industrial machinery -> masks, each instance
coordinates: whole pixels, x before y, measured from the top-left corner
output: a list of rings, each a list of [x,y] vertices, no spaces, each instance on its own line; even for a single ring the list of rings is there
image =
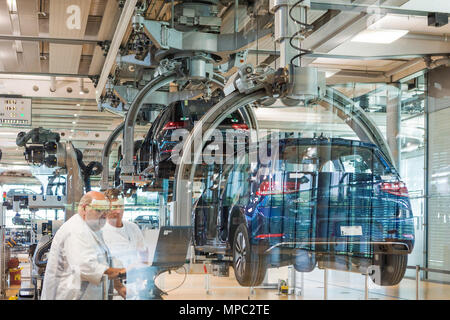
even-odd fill
[[[19,132],[16,141],[17,146],[25,148],[24,156],[32,168],[44,166],[48,168],[55,169],[52,175],[48,177],[48,182],[42,194],[31,193],[33,194],[14,193],[9,197],[5,197],[2,208],[13,209],[17,212],[26,208],[33,212],[42,209],[58,209],[64,211],[64,220],[41,220],[31,219],[30,223],[32,236],[31,243],[34,249],[32,253],[32,278],[34,298],[39,298],[39,286],[44,275],[46,263],[46,256],[50,248],[52,239],[54,235],[63,222],[67,220],[76,213],[78,203],[84,193],[91,190],[90,176],[100,174],[103,169],[101,163],[93,161],[86,165],[83,161],[83,155],[81,151],[73,146],[72,142],[61,143],[59,134],[39,127],[31,130],[27,133]]]
[[[59,134],[43,128],[35,128],[27,133],[21,132],[17,135],[16,144],[20,147],[25,147],[24,155],[29,164],[33,166],[45,166],[49,168],[55,168],[55,172],[53,176],[49,178],[49,183],[47,186],[47,195],[34,196],[28,206],[31,208],[43,206],[48,207],[53,205],[47,200],[55,198],[59,202],[64,196],[65,210],[65,220],[69,219],[76,211],[76,204],[82,196],[84,191],[88,192],[91,188],[90,183],[90,176],[100,174],[103,169],[101,163],[93,161],[86,165],[83,163],[83,155],[81,151],[73,146],[72,142],[60,143],[60,138]],[[59,177],[64,174],[66,179],[65,188],[62,195],[53,195],[52,187],[55,186],[55,179]],[[56,187],[61,187],[57,182]]]
[[[201,1],[191,0],[179,2],[172,6],[171,22],[164,22],[145,19],[143,13],[147,7],[143,1],[136,7],[133,18],[133,31],[126,47],[118,58],[117,68],[109,80],[99,102],[100,109],[122,114],[125,120],[111,135],[104,147],[102,162],[105,169],[102,176],[102,189],[109,187],[108,160],[113,140],[123,131],[122,156],[120,162],[120,181],[122,190],[155,184],[155,179],[150,170],[136,171],[134,133],[134,128],[142,111],[148,108],[155,111],[154,106],[168,106],[172,101],[201,99],[209,100],[214,96],[220,95],[219,102],[208,109],[183,141],[183,150],[175,170],[170,207],[166,220],[170,226],[191,226],[193,202],[200,164],[198,160],[206,143],[211,137],[211,132],[228,116],[239,109],[245,111],[250,133],[250,143],[258,140],[258,124],[253,111],[255,107],[275,107],[281,104],[285,107],[301,106],[307,108],[311,106],[321,107],[334,113],[352,128],[361,141],[375,144],[391,163],[395,163],[383,135],[362,109],[342,94],[330,88],[326,88],[325,74],[316,68],[305,66],[303,58],[313,52],[302,47],[302,40],[314,27],[306,22],[307,11],[310,7],[310,0],[282,0],[235,2],[225,0],[219,3],[237,9],[239,5],[245,5],[250,19],[257,24],[257,29],[246,32],[239,30],[238,17],[235,13],[234,33],[219,33],[222,21],[218,13],[218,2],[214,0]],[[256,65],[247,62],[249,44],[271,33],[279,48],[279,66],[272,69],[267,63]],[[139,80],[132,83],[126,80],[131,71]],[[219,252],[212,261],[219,263],[222,256]],[[165,187],[166,201],[170,198]]]

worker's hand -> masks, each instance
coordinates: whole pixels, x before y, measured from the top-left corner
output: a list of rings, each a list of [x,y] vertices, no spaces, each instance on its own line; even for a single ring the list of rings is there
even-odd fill
[[[126,273],[126,269],[124,268],[109,268],[103,273],[107,274],[109,279],[114,279],[118,277],[120,275],[118,274]]]

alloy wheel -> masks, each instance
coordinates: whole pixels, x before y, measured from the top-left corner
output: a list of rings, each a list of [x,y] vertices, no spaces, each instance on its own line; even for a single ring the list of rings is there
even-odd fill
[[[238,276],[243,276],[245,271],[246,258],[247,250],[245,238],[244,234],[241,232],[238,233],[235,245],[235,265],[236,269],[235,271],[240,275]]]

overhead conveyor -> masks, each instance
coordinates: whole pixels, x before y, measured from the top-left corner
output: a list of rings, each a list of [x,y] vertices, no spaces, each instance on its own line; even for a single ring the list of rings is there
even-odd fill
[[[342,94],[325,86],[325,75],[316,68],[302,66],[302,57],[314,53],[301,47],[301,43],[311,26],[306,23],[306,11],[311,5],[310,1],[298,1],[294,4],[288,1],[279,0],[266,3],[269,14],[255,14],[256,19],[264,20],[266,26],[273,20],[273,27],[245,34],[237,30],[232,34],[218,34],[217,29],[221,23],[214,9],[215,1],[180,3],[174,7],[179,12],[178,20],[171,23],[147,20],[140,14],[135,14],[133,21],[133,29],[149,40],[149,63],[155,68],[150,81],[142,88],[125,99],[131,102],[125,116],[125,121],[110,136],[103,152],[103,164],[106,168],[112,140],[123,130],[123,158],[120,165],[122,183],[136,183],[134,160],[134,128],[139,114],[145,103],[151,101],[153,95],[170,94],[165,91],[169,85],[176,84],[181,91],[196,89],[204,93],[197,96],[207,98],[211,84],[219,88],[223,87],[225,97],[208,111],[195,126],[184,143],[182,156],[175,175],[175,206],[170,220],[172,225],[190,225],[190,209],[192,198],[187,192],[192,185],[195,165],[187,164],[192,150],[193,142],[201,137],[205,143],[208,139],[208,129],[213,128],[228,115],[241,107],[245,107],[246,112],[255,122],[252,128],[258,128],[253,109],[250,105],[254,103],[267,107],[274,103],[277,99],[287,106],[306,106],[315,104],[333,112],[352,128],[361,140],[377,144],[385,155],[391,160],[392,156],[386,142],[374,123],[367,117],[363,110]],[[246,63],[246,54],[241,55],[250,42],[272,32],[280,46],[280,68],[275,70],[267,66],[253,66]],[[238,69],[226,84],[222,82],[220,74]],[[105,170],[102,179],[102,189],[108,185],[107,179],[109,170]],[[200,88],[186,86],[192,82],[199,84]],[[199,157],[202,150],[194,150],[195,157]]]

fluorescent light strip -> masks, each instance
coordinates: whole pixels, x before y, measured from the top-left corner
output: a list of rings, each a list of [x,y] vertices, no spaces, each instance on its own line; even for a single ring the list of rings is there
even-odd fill
[[[376,29],[372,30],[368,29],[361,32],[353,38],[352,37],[351,42],[372,43],[384,44],[388,44],[393,42],[399,39],[405,35],[410,31],[406,30],[398,30]]]

